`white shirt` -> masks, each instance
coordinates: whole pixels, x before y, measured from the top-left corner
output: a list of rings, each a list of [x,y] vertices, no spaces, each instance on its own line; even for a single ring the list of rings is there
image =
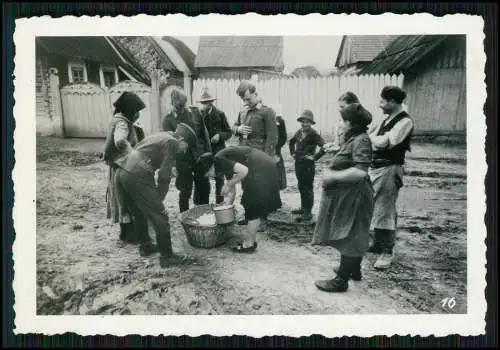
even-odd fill
[[[377,134],[381,127],[384,122],[379,125],[371,132],[369,136],[371,140],[374,149],[390,149],[399,144],[407,137],[413,127],[413,121],[409,118],[404,118],[395,124],[393,128],[389,131],[382,135],[378,136]],[[401,110],[388,116],[385,120],[385,125],[386,125],[404,110]]]

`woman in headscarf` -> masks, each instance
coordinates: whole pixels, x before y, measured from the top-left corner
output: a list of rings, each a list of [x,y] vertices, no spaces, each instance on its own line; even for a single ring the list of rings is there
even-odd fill
[[[340,149],[323,175],[323,190],[317,222],[312,241],[312,245],[328,245],[337,249],[341,254],[341,261],[335,279],[316,281],[315,284],[318,289],[329,292],[345,292],[348,288],[348,279],[361,280],[361,261],[369,246],[369,232],[374,203],[373,190],[368,174],[368,168],[372,159],[372,147],[370,139],[366,131],[372,119],[371,114],[358,103],[354,103],[341,110],[341,115],[344,122],[344,141]]]
[[[280,208],[282,204],[280,197],[276,162],[272,157],[260,150],[247,146],[230,146],[216,153],[215,157],[207,153],[201,157],[199,165],[210,178],[224,174],[227,180],[222,189],[221,193],[224,197],[224,204],[233,204],[236,196],[236,185],[241,183],[243,191],[241,203],[245,210],[245,220],[247,220],[247,237],[233,249],[237,253],[253,253],[257,247],[256,238],[261,219]]]
[[[134,231],[133,219],[127,207],[127,203],[121,199],[115,183],[115,178],[117,167],[114,163],[116,159],[128,153],[144,136],[142,129],[134,125],[139,117],[139,112],[146,107],[144,103],[136,94],[129,92],[124,92],[117,100],[114,104],[115,108],[106,139],[104,149],[104,160],[109,166],[108,179],[108,183],[106,195],[107,207],[107,217],[111,222],[120,224],[120,240],[130,243],[137,243]]]

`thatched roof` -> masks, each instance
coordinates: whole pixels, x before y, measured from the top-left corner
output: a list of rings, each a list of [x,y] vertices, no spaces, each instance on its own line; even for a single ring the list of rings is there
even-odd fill
[[[242,68],[246,67],[263,68],[273,68],[281,72],[284,68],[283,53],[283,38],[278,36],[206,36],[200,38],[198,50],[195,63],[195,68]]]
[[[402,35],[395,40],[368,65],[362,69],[362,74],[388,74],[399,73],[406,70],[432,52],[432,50],[444,42],[450,35]]]
[[[360,62],[370,62],[390,44],[394,40],[399,36],[396,35],[355,35],[351,36],[344,36],[338,53],[335,66],[340,67],[353,64]]]
[[[191,71],[194,71],[195,58],[196,56],[192,50],[182,41],[174,37],[170,36],[164,36],[163,35],[162,40],[169,42],[172,46],[174,46],[177,51]]]

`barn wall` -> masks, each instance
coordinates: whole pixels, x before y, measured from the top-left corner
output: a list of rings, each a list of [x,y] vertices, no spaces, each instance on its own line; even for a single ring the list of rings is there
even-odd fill
[[[466,80],[465,57],[465,38],[452,38],[439,47],[427,60],[421,62],[418,66],[412,67],[412,71],[405,75],[404,87],[408,93],[407,102],[410,115],[414,118],[416,133],[446,134],[451,133],[465,133],[466,129]]]

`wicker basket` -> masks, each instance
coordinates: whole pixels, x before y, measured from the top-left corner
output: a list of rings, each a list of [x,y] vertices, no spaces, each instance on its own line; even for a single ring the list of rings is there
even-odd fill
[[[199,205],[180,214],[179,218],[186,233],[187,239],[190,245],[200,248],[211,248],[225,244],[227,237],[225,227],[220,225],[204,226],[199,225],[196,221],[197,218],[206,213],[213,213],[213,205],[210,204],[206,205]]]

